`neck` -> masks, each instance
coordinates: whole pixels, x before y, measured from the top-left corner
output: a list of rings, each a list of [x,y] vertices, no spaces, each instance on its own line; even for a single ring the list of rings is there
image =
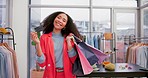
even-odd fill
[[[53,29],[53,32],[56,34],[61,33],[61,30]]]

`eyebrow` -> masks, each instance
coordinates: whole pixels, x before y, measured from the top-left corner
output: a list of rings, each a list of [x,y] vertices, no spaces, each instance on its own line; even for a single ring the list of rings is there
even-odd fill
[[[68,21],[64,18],[63,19],[64,21]],[[60,14],[58,17],[62,17]]]
[[[63,19],[64,21],[68,21],[64,18]]]

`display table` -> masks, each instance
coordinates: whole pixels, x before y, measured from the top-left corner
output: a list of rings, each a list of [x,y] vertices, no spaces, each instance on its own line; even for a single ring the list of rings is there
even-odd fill
[[[141,67],[141,66],[133,64],[121,63],[116,63],[115,65],[115,69],[116,70],[112,71],[105,70],[103,66],[102,65],[98,65],[99,68],[101,68],[97,71],[93,71],[91,74],[83,76],[83,77],[148,77],[148,71],[138,70],[143,67]],[[82,76],[78,76],[81,77],[82,77]]]

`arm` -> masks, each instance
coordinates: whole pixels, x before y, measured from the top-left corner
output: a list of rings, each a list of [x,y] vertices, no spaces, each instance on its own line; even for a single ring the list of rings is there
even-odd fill
[[[40,44],[40,41],[38,37],[36,32],[31,32],[31,39],[35,42],[36,46],[35,45],[36,50],[36,54],[37,56],[36,57],[37,61],[40,66],[44,66],[45,64],[44,65],[45,59],[45,57],[43,53],[41,47],[41,43],[42,45],[43,43],[43,42],[42,40]]]
[[[40,57],[42,54],[41,46],[40,45],[40,41],[38,37],[36,32],[31,32],[31,39],[35,42],[36,46],[35,45],[36,49],[37,53],[36,51],[38,57]]]
[[[68,51],[68,54],[72,63],[74,64],[75,61],[77,57],[77,53],[75,49],[73,47],[71,51]]]
[[[40,43],[37,43],[35,47],[36,47],[37,55],[39,57],[41,57],[43,53],[41,49]]]
[[[72,35],[73,34],[71,34],[66,37],[66,38],[68,50],[68,54],[72,63],[74,63],[75,60],[77,56],[77,53],[75,49],[74,48],[74,40],[72,39],[74,39]]]

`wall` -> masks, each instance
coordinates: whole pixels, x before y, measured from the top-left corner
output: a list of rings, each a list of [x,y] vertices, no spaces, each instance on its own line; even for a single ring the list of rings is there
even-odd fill
[[[13,7],[12,26],[13,29],[15,34],[16,50],[17,57],[19,70],[20,78],[27,78],[27,36],[28,20],[28,1],[30,0],[13,0]]]

